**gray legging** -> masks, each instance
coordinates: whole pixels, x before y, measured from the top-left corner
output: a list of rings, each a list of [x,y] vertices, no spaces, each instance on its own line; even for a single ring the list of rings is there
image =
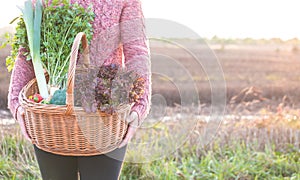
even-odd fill
[[[63,156],[50,153],[44,151],[34,146],[35,152],[39,166],[43,180],[78,180],[78,173],[79,171],[80,180],[114,180],[118,179],[121,171],[122,165],[126,151],[126,146],[120,149],[117,149],[111,152],[107,155],[87,156]]]

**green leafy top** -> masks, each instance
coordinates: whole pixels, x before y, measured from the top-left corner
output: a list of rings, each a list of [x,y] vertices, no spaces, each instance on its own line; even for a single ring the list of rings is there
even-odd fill
[[[80,32],[85,32],[89,41],[92,39],[93,31],[91,22],[94,20],[94,14],[91,7],[84,9],[81,5],[66,3],[67,0],[63,1],[56,0],[49,4],[44,8],[41,29],[41,60],[50,77],[49,82],[51,86],[57,86],[63,88],[65,83],[69,62],[71,49],[74,38]],[[21,15],[16,28],[16,32],[12,41],[12,48],[11,55],[6,59],[7,67],[9,71],[13,68],[15,60],[21,47],[25,48],[26,52],[24,54],[28,60],[31,59],[29,52],[26,30],[23,18]]]

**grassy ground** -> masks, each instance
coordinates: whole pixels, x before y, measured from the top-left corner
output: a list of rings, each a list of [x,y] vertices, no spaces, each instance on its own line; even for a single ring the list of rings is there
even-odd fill
[[[167,158],[147,164],[137,164],[133,165],[129,164],[125,164],[123,171],[122,178],[120,179],[205,179],[209,180],[214,179],[281,179],[285,178],[288,179],[292,178],[296,179],[300,179],[299,164],[300,153],[292,150],[290,152],[284,153],[279,152],[271,148],[267,148],[263,151],[253,151],[250,144],[246,145],[243,143],[235,143],[230,146],[226,146],[221,148],[215,145],[214,149],[208,151],[204,151],[199,155],[186,151],[181,152],[181,157],[171,157]]]
[[[130,159],[143,155],[139,149],[133,152],[127,152],[126,158],[120,179],[205,179],[209,180],[214,179],[300,179],[300,138],[300,126],[299,111],[286,111],[281,114],[266,114],[266,118],[252,120],[250,124],[248,120],[223,121],[219,128],[213,141],[207,144],[200,145],[202,131],[206,129],[211,125],[200,120],[187,141],[179,148],[174,152],[167,155],[146,163],[131,163]],[[12,126],[10,130],[2,128],[0,150],[1,155],[0,162],[0,179],[40,179],[40,175],[31,145],[20,136],[18,128]],[[141,141],[146,141],[152,133],[140,131],[135,138]],[[153,127],[150,131],[156,131],[158,139],[160,135],[169,136],[175,136],[172,134],[166,134],[165,130],[159,131]],[[176,128],[176,124],[181,124],[178,122],[160,122],[166,126]],[[161,148],[167,147],[166,144],[160,144]]]

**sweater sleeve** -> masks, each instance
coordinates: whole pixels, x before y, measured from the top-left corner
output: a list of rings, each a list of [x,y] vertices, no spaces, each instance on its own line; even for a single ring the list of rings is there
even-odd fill
[[[151,64],[150,59],[149,48],[146,36],[145,29],[144,17],[142,11],[141,4],[139,0],[127,0],[125,2],[121,16],[120,28],[121,30],[121,39],[123,46],[124,59],[125,67],[130,71],[134,71],[138,73],[142,77],[145,79],[145,87],[143,96],[139,100],[139,102],[135,103],[131,110],[137,112],[139,119],[139,126],[149,113],[151,100]]]
[[[19,99],[18,97],[21,90],[29,81],[35,77],[33,67],[31,60],[27,61],[25,56],[23,55],[24,49],[20,49],[12,72],[10,82],[8,96],[8,107],[10,110],[14,118],[17,119],[16,115],[19,105]]]

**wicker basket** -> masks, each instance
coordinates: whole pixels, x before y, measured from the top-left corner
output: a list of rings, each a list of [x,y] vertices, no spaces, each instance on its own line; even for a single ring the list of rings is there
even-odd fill
[[[74,156],[87,156],[103,154],[115,150],[122,140],[127,130],[128,125],[126,119],[130,111],[131,105],[123,105],[118,108],[115,114],[107,114],[102,112],[92,113],[87,113],[80,107],[74,107],[74,97],[73,92],[74,88],[75,70],[77,61],[79,45],[81,40],[84,51],[85,58],[84,63],[87,67],[89,63],[88,52],[88,46],[86,37],[84,33],[79,33],[75,39],[72,48],[67,84],[67,92],[66,105],[62,106],[57,105],[41,104],[32,102],[27,98],[31,95],[38,92],[37,82],[36,79],[31,80],[22,90],[19,97],[20,103],[25,112],[25,121],[26,129],[32,141],[32,143],[42,150],[56,154]]]

